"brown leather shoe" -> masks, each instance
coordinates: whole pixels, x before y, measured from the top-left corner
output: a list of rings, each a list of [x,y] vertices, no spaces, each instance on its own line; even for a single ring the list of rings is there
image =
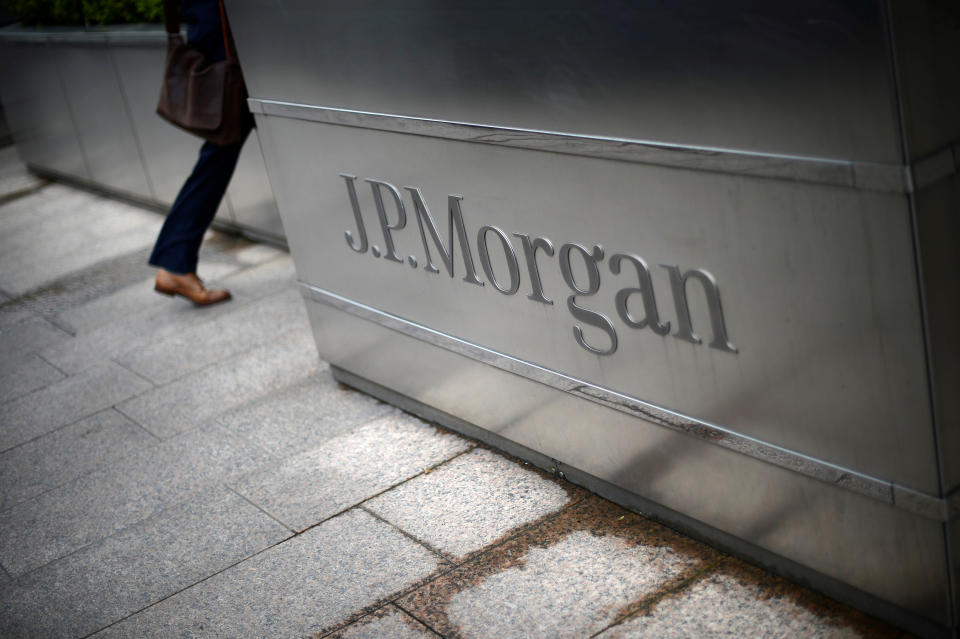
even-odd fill
[[[232,299],[229,291],[221,289],[209,290],[205,288],[202,282],[195,273],[180,275],[175,274],[162,269],[158,269],[155,284],[155,290],[162,294],[170,296],[180,295],[188,299],[198,306],[205,306]]]

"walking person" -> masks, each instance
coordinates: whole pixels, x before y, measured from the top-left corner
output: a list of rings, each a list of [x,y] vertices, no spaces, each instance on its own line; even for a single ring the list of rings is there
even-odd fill
[[[202,145],[197,162],[178,194],[162,227],[149,260],[149,264],[158,268],[155,283],[155,291],[170,296],[180,295],[200,306],[210,305],[231,299],[229,291],[221,289],[207,289],[197,275],[198,254],[202,240],[214,217],[232,176],[244,142],[254,124],[252,115],[243,103],[242,133],[238,141],[227,144],[217,144],[208,140]],[[208,64],[227,60],[227,47],[233,47],[221,0],[184,0],[177,6],[178,0],[166,0],[165,7],[168,17],[168,32],[174,28],[179,32],[179,21],[172,17],[179,13],[187,24],[187,44],[202,54]]]

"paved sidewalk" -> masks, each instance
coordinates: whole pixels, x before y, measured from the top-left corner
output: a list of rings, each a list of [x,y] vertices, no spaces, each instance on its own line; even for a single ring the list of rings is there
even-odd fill
[[[336,637],[340,638],[533,637],[901,637],[900,631],[743,563],[524,464],[336,383],[317,355],[287,253],[212,233],[201,255],[200,275],[232,290],[235,300],[205,310],[155,294],[146,258],[162,219],[154,213],[28,176],[7,147],[0,157],[0,637]]]

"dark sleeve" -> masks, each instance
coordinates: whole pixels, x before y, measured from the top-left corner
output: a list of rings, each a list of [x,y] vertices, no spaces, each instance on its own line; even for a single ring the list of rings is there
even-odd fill
[[[181,6],[182,18],[187,24],[187,39],[190,44],[202,52],[209,62],[223,61],[226,57],[220,18],[219,0],[183,0]]]

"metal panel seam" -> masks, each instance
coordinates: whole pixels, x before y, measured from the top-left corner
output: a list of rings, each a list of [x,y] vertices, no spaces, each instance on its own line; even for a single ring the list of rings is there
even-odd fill
[[[933,345],[926,302],[927,296],[919,233],[919,219],[915,191],[941,179],[937,174],[945,171],[936,168],[938,151],[911,165],[909,141],[906,126],[906,117],[897,48],[894,31],[893,2],[886,0],[881,5],[884,15],[884,28],[889,70],[893,92],[893,104],[896,116],[895,121],[901,144],[902,162],[911,167],[908,176],[914,187],[906,194],[913,249],[922,336],[925,358],[930,417],[936,468],[940,494],[944,494],[947,486],[942,447],[940,442],[939,417],[933,363]],[[957,563],[954,554],[959,550],[950,544],[949,523],[957,514],[960,492],[956,492],[943,498],[943,541],[946,554],[947,604],[949,617],[955,625],[960,617],[957,575],[951,567]]]
[[[79,131],[73,105],[71,103],[70,99],[60,66],[60,62],[56,53],[54,52],[53,59],[59,85],[62,92],[70,119],[73,135],[77,143],[83,163],[85,173],[84,178],[93,180],[93,172],[81,137]],[[44,46],[50,48],[51,44],[48,40],[44,40]]]
[[[158,199],[151,177],[148,170],[145,156],[142,144],[132,113],[124,84],[115,59],[114,47],[107,46],[107,51],[118,87],[125,114],[129,123],[140,162],[142,170],[151,198]]]
[[[910,187],[906,166],[900,165],[849,161],[676,144],[658,141],[586,135],[574,133],[526,129],[389,114],[293,103],[250,97],[247,102],[252,112],[263,116],[278,117],[467,142],[672,167],[839,186],[885,192],[907,192]]]

